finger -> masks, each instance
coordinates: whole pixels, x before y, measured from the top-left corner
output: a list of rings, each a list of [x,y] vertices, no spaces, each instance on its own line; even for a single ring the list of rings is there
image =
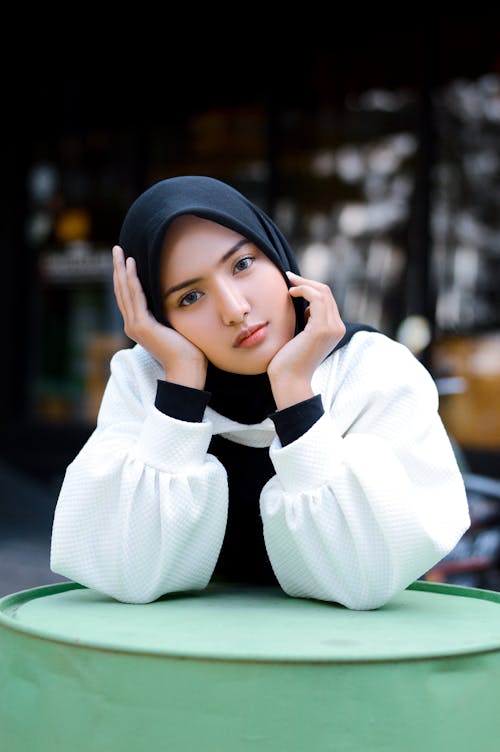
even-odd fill
[[[326,283],[311,279],[303,277],[290,271],[287,271],[286,274],[292,284],[292,285],[296,286],[302,284],[306,284],[311,286],[318,290],[324,291],[328,290],[331,292],[330,287]]]
[[[125,264],[123,250],[118,246],[114,246],[112,250],[113,260],[113,286],[119,309],[125,319],[128,314],[124,291],[126,288],[126,283]]]
[[[129,256],[126,261],[126,271],[128,288],[135,316],[137,317],[142,316],[147,312],[147,303],[145,295],[137,274],[136,260]]]
[[[289,288],[289,292],[292,297],[303,297],[310,302],[317,300],[316,305],[322,301],[326,305],[330,308],[337,310],[337,305],[331,288],[328,284],[304,278],[287,271],[287,275],[292,275],[294,279],[290,278],[293,286]]]
[[[329,296],[323,291],[306,284],[299,284],[289,289],[289,294],[293,297],[302,297],[311,303],[314,301],[327,303],[329,298],[332,299],[331,295]]]
[[[323,283],[317,283],[310,280],[306,280],[303,284],[298,283],[289,289],[289,294],[293,297],[303,297],[311,304],[314,300],[316,305],[322,302],[332,310],[338,311],[337,304],[330,286]]]
[[[330,289],[324,290],[315,288],[308,284],[304,284],[289,288],[289,294],[293,297],[303,297],[307,302],[307,315],[305,319],[306,323],[315,323],[328,328],[336,328],[341,319],[337,304]]]
[[[124,314],[128,322],[131,323],[134,315],[134,303],[128,271],[128,266],[133,259],[129,257],[125,259],[123,251],[119,246],[114,246],[119,250],[115,251],[116,257],[116,272],[117,284],[124,311]]]

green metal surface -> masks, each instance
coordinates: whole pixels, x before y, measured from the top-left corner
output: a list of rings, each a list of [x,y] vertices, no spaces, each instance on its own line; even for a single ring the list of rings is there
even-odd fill
[[[94,752],[152,750],[222,752],[320,752],[443,752],[498,752],[500,726],[500,593],[418,582],[382,609],[357,613],[331,604],[289,598],[280,591],[218,585],[204,592],[184,594],[141,606],[121,604],[73,584],[53,585],[8,596],[0,600],[0,748],[14,752]]]

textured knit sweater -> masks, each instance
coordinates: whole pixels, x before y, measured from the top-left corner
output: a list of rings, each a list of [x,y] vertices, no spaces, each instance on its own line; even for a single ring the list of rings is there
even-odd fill
[[[275,580],[289,596],[333,601],[352,609],[378,608],[422,575],[452,550],[471,523],[463,481],[449,440],[438,413],[438,394],[430,374],[405,346],[380,333],[358,332],[346,346],[330,355],[315,372],[311,387],[322,408],[303,433],[290,431],[290,419],[280,433],[275,415],[255,425],[243,425],[204,407],[202,420],[182,420],[166,413],[158,397],[158,382],[165,378],[161,367],[140,345],[120,351],[112,358],[110,375],[94,432],[65,473],[54,517],[51,553],[51,570],[123,602],[145,603],[171,592],[204,589],[225,560],[220,575],[225,576],[240,537],[242,557],[264,557]],[[238,513],[244,497],[249,505],[255,495],[252,529],[247,528],[252,552],[245,543],[245,525],[232,527],[232,549],[224,558],[224,544],[229,535],[228,519],[246,519]],[[231,464],[229,483],[226,467],[217,455]],[[254,462],[252,450],[259,450],[259,460]],[[221,443],[232,452],[219,451]]]

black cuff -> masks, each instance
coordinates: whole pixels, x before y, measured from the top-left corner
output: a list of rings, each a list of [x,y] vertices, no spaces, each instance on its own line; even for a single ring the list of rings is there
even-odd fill
[[[322,403],[321,395],[315,395],[315,396],[284,409],[273,413],[269,416],[273,421],[282,446],[285,446],[293,442],[309,430],[324,413],[324,409]]]
[[[155,407],[164,414],[179,420],[190,422],[202,422],[204,412],[212,393],[174,383],[158,380],[155,402]]]

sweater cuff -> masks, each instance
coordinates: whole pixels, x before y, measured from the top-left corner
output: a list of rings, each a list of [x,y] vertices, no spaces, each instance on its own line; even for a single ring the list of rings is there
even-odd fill
[[[321,396],[319,394],[282,410],[274,412],[269,416],[273,421],[279,439],[283,447],[293,442],[309,430],[324,413]]]
[[[166,381],[158,380],[155,402],[155,407],[162,413],[178,420],[190,422],[202,422],[205,409],[209,401],[211,394],[205,391]]]
[[[143,463],[163,472],[176,473],[183,472],[185,467],[203,464],[212,436],[212,424],[208,421],[199,422],[181,421],[165,415],[155,408],[151,406],[140,431],[135,451],[136,457]]]
[[[343,461],[343,441],[340,431],[328,413],[324,413],[306,433],[293,443],[285,447],[278,446],[278,438],[274,440],[270,448],[270,457],[282,486],[287,492],[294,493],[309,492],[313,489],[321,486],[334,476],[336,467],[340,466]]]

